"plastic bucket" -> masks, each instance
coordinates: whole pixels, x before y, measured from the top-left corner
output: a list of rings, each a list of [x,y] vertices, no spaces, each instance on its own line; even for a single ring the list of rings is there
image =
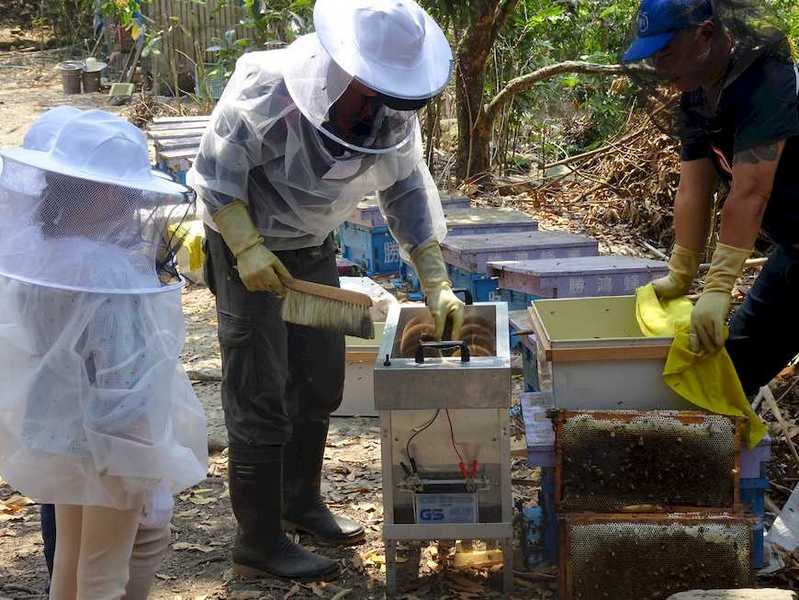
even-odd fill
[[[100,69],[95,71],[83,71],[82,74],[83,92],[86,93],[99,92],[101,84],[101,73]]]
[[[83,64],[77,61],[68,61],[59,64],[57,69],[61,72],[63,92],[66,94],[81,94],[81,87]]]

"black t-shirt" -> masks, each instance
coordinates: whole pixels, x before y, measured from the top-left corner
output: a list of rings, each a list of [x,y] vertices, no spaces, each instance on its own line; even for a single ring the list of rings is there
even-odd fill
[[[746,67],[734,58],[715,110],[702,89],[685,93],[681,97],[681,124],[679,132],[682,144],[681,157],[683,161],[711,158],[722,180],[729,184],[731,180],[734,155],[740,151],[782,140],[786,142],[776,174],[773,189],[763,220],[763,231],[776,244],[796,247],[799,241],[799,72],[795,65],[770,55],[762,55]]]

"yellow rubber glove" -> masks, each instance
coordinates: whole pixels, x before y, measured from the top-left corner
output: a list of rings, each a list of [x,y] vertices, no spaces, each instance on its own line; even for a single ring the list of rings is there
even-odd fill
[[[687,294],[696,275],[701,261],[702,254],[675,244],[669,262],[669,274],[651,282],[659,299],[667,300],[680,297]]]
[[[281,295],[285,293],[284,281],[292,280],[291,275],[279,259],[263,245],[264,241],[255,227],[244,203],[237,200],[228,204],[213,215],[213,219],[226,243],[236,258],[236,264],[240,279],[249,292],[266,291]]]
[[[693,310],[691,317],[691,342],[693,350],[705,354],[714,354],[723,347],[726,335],[726,323],[731,300],[731,293],[734,285],[752,251],[738,248],[719,243],[713,255],[703,291]]]
[[[411,254],[411,260],[420,279],[422,290],[426,297],[426,304],[434,319],[435,325],[435,337],[440,340],[447,322],[451,321],[452,328],[451,338],[458,341],[464,317],[464,304],[453,292],[440,247],[437,241],[433,240],[416,248]]]

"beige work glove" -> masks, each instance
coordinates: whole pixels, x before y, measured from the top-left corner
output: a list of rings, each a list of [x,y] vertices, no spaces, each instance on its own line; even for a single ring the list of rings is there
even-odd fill
[[[416,248],[411,254],[411,260],[420,280],[422,290],[426,297],[426,304],[432,315],[435,323],[435,338],[441,340],[447,321],[451,321],[451,337],[454,341],[459,339],[464,317],[464,304],[454,293],[449,279],[441,250],[438,242],[433,240]]]
[[[675,244],[668,264],[670,272],[665,276],[651,282],[659,299],[671,299],[683,296],[687,294],[696,275],[701,261],[702,254]]]
[[[255,227],[244,202],[236,200],[228,204],[213,215],[213,219],[226,243],[235,257],[239,277],[249,292],[266,291],[281,295],[286,292],[284,283],[292,279],[291,275],[279,259],[263,245],[264,240]]]
[[[731,301],[731,293],[735,283],[752,251],[738,248],[719,243],[713,255],[710,269],[706,278],[704,289],[692,312],[691,319],[691,343],[694,351],[703,354],[712,354],[718,352],[724,345],[726,334],[726,323]]]

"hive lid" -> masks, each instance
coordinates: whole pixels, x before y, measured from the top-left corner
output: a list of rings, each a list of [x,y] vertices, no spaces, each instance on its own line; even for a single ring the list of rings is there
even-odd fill
[[[577,275],[587,275],[616,274],[628,271],[636,272],[649,271],[663,272],[667,271],[667,264],[661,261],[628,256],[614,256],[602,255],[582,257],[493,262],[489,264],[489,271],[497,274],[504,271],[542,277],[553,276],[561,277]]]

